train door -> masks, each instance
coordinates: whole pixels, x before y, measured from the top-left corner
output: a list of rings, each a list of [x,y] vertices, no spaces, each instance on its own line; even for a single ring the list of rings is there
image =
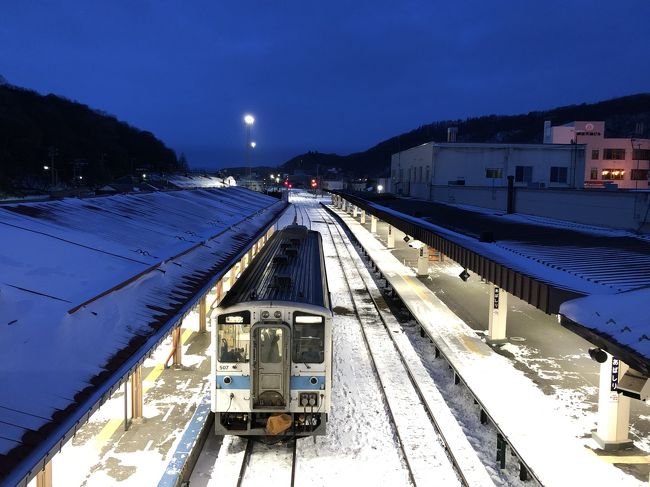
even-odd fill
[[[280,408],[287,408],[289,396],[290,336],[288,327],[280,324],[263,323],[253,326],[253,371],[251,385],[252,389],[251,394],[253,409]]]

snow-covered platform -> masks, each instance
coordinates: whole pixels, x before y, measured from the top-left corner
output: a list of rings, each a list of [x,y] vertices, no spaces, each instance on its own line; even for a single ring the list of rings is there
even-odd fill
[[[637,481],[594,455],[584,440],[571,435],[572,429],[563,411],[530,380],[514,368],[508,360],[494,352],[474,331],[457,317],[418,279],[413,271],[403,265],[365,228],[348,214],[329,207],[341,218],[368,253],[381,273],[453,368],[462,381],[468,388],[516,454],[525,464],[532,475],[545,485],[639,485]]]

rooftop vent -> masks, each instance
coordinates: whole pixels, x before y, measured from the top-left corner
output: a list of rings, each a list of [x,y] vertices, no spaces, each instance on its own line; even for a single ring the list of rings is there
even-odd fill
[[[273,262],[277,265],[287,265],[288,263],[288,257],[285,255],[277,255],[273,258]]]
[[[287,248],[285,251],[287,257],[292,258],[296,257],[298,252],[297,249],[293,248]]]
[[[284,288],[292,286],[291,285],[291,276],[287,275],[276,275],[274,279],[274,280],[276,287]]]

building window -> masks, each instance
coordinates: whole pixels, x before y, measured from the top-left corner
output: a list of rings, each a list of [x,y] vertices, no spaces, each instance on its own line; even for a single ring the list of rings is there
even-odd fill
[[[605,180],[623,180],[624,178],[625,171],[621,169],[606,168],[602,170],[602,179]]]
[[[599,149],[592,149],[591,154],[591,159],[594,160],[598,160],[599,158]]]
[[[498,179],[502,178],[502,168],[486,168],[486,178],[491,179]]]
[[[418,177],[418,181],[421,182],[423,181],[423,169],[421,165],[418,169],[419,171]]]
[[[532,182],[532,178],[533,166],[515,166],[515,182],[523,182],[528,183]]]
[[[634,149],[633,151],[633,155],[632,159],[635,160],[650,160],[650,149]]]
[[[568,167],[551,167],[550,172],[550,182],[555,183],[567,183]]]
[[[430,183],[430,167],[428,166],[426,166],[426,182],[429,183]]]
[[[632,169],[631,172],[631,180],[640,180],[644,181],[648,179],[648,170],[646,169]]]
[[[625,149],[617,149],[614,148],[610,149],[603,149],[603,159],[606,160],[624,160],[625,158]]]
[[[591,170],[590,179],[593,180],[598,180],[598,168],[594,167],[592,167]]]

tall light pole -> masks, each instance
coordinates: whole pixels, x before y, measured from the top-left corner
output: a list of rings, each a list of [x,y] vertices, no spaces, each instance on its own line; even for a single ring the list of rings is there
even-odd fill
[[[251,175],[251,153],[254,146],[252,145],[251,136],[252,127],[256,119],[250,114],[245,114],[244,119],[246,130],[246,162],[249,168],[249,179]]]

